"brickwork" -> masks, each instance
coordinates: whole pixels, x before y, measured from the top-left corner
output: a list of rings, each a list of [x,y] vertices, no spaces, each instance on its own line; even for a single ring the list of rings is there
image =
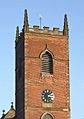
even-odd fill
[[[67,90],[69,90],[67,86],[68,85],[69,71],[68,72],[69,67],[68,51],[68,41],[67,37],[57,37],[41,34],[42,35],[30,33],[26,33],[25,36],[25,41],[24,45],[25,49],[25,97],[26,115],[26,119],[28,119],[28,113],[35,113],[32,111],[37,110],[35,116],[33,114],[33,119],[39,119],[43,113],[47,111],[48,109],[48,112],[52,112],[50,111],[53,110],[55,111],[53,112],[58,114],[53,115],[56,117],[54,118],[56,118],[60,116],[60,118],[63,118],[63,115],[67,115],[67,111],[63,111],[63,109],[65,109],[69,110],[69,107],[66,106],[68,105],[67,98],[68,94]],[[52,76],[42,76],[41,73],[41,63],[40,54],[45,50],[46,46],[47,43],[47,49],[52,52],[53,56],[53,68],[54,72]],[[42,101],[41,96],[43,90],[46,90],[44,89],[49,89],[53,91],[55,95],[55,99],[52,104],[46,104]],[[61,111],[61,113],[59,114],[56,112],[58,112]],[[47,109],[45,111],[45,108],[49,108]],[[40,115],[39,115],[39,111],[40,111]],[[60,115],[62,113],[64,114]],[[38,118],[38,114],[39,116]],[[57,111],[58,110],[60,111]],[[65,119],[65,116],[64,117]]]
[[[52,115],[53,119],[70,119],[70,93],[69,74],[69,59],[68,40],[68,34],[66,22],[67,21],[65,17],[64,28],[66,28],[62,31],[58,31],[60,30],[57,28],[53,28],[53,30],[49,30],[49,28],[48,27],[44,27],[44,29],[39,29],[39,27],[37,26],[32,27],[34,28],[29,28],[29,26],[28,25],[25,29],[24,27],[23,30],[19,37],[18,36],[18,41],[16,44],[16,115],[17,119],[43,119],[43,114],[48,113]],[[49,51],[52,55],[53,61],[53,74],[51,75],[42,75],[41,68],[42,66],[41,55],[45,50]],[[42,92],[46,89],[51,90],[54,94],[55,97],[52,103],[45,103],[42,99]]]

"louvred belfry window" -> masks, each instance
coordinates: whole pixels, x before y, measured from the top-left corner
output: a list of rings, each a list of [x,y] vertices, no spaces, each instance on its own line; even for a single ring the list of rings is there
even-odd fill
[[[52,56],[47,50],[45,53],[43,53],[41,58],[42,62],[42,67],[41,68],[42,74],[47,75],[47,74],[51,74],[52,76],[53,72],[53,61]]]

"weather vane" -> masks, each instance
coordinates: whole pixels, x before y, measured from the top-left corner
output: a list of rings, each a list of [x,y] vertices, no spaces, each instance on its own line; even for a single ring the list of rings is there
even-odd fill
[[[41,30],[42,20],[43,16],[40,14],[39,16],[40,24],[40,28]]]

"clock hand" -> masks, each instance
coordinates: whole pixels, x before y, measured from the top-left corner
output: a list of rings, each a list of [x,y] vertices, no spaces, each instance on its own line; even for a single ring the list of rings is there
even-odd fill
[[[54,95],[53,94],[49,94],[48,97],[54,97]]]

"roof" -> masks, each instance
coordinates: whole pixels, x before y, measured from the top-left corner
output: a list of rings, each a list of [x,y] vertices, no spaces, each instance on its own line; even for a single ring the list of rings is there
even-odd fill
[[[12,105],[10,109],[6,114],[3,115],[1,119],[14,119],[15,117],[15,110]]]

